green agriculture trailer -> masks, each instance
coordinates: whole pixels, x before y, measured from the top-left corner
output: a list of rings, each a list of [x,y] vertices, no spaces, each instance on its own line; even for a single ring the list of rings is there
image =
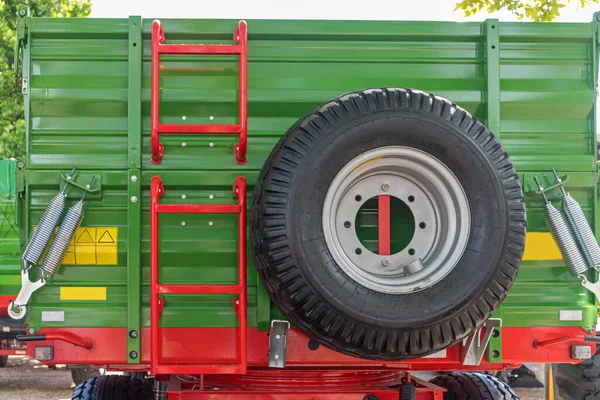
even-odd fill
[[[419,22],[156,19],[73,19],[31,18],[23,8],[18,19],[15,66],[21,79],[27,129],[27,154],[17,176],[22,266],[18,296],[11,285],[0,285],[11,318],[26,321],[28,354],[48,364],[83,364],[140,374],[144,379],[115,375],[92,378],[76,387],[74,399],[107,399],[118,393],[139,399],[155,396],[161,399],[382,399],[483,398],[517,398],[500,380],[467,371],[497,371],[527,363],[582,364],[564,367],[555,379],[565,399],[598,394],[597,376],[586,372],[587,383],[568,378],[594,362],[598,288],[596,267],[600,266],[600,249],[593,232],[600,232],[595,112],[600,15],[588,23]],[[428,383],[411,376],[410,371],[453,371]]]

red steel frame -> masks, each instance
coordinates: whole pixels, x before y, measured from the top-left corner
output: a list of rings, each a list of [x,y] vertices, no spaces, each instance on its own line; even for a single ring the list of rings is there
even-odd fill
[[[390,199],[390,195],[378,195],[378,241],[379,255],[390,255],[391,251],[391,222]]]
[[[294,372],[278,369],[272,369],[264,371],[257,371],[247,376],[203,376],[196,380],[195,384],[186,383],[178,385],[183,388],[168,389],[168,399],[179,400],[206,400],[211,399],[220,400],[254,399],[259,400],[363,400],[375,397],[381,400],[398,400],[400,396],[400,386],[407,383],[416,386],[416,400],[443,400],[443,394],[446,390],[431,383],[411,377],[409,373],[398,371],[387,372],[367,371],[325,371],[313,370]]]
[[[156,164],[161,163],[164,151],[164,145],[160,144],[160,134],[239,134],[239,142],[234,145],[234,153],[238,164],[246,163],[247,139],[247,61],[248,57],[247,50],[247,24],[243,20],[238,23],[234,36],[234,45],[219,44],[215,45],[197,44],[164,44],[165,35],[160,21],[154,20],[152,26],[151,91],[151,136],[152,154],[151,161]],[[239,123],[234,125],[220,124],[160,124],[160,54],[218,55],[239,55]]]
[[[247,267],[246,248],[246,179],[239,176],[235,179],[233,193],[237,196],[238,204],[232,205],[165,204],[159,204],[159,197],[165,193],[160,176],[154,176],[151,181],[151,294],[151,350],[150,365],[152,374],[245,374],[247,370],[247,292],[246,271]],[[238,284],[232,285],[173,284],[169,285],[159,284],[159,213],[238,214]],[[163,299],[159,298],[160,294],[239,294],[234,304],[239,318],[238,337],[238,362],[234,364],[193,364],[189,363],[169,364],[163,364],[159,362],[162,329],[158,326],[164,303]]]

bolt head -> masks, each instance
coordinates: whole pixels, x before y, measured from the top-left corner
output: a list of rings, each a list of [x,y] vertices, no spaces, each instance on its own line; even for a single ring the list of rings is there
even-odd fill
[[[214,116],[210,115],[212,116],[209,116],[209,120],[212,120],[210,121],[214,120]]]
[[[274,357],[275,359],[279,359],[281,357],[279,355],[275,354]]]
[[[187,143],[186,142],[182,142],[181,145],[182,147],[186,147],[187,145]]]
[[[274,337],[276,337],[276,339],[280,339],[282,337],[278,334]]]
[[[214,222],[213,221],[209,221],[208,225],[211,226],[215,225],[214,224]]]
[[[181,119],[185,121],[187,118],[184,114],[181,118]]]
[[[138,332],[134,330],[131,330],[129,334],[131,338],[137,338],[138,336]]]
[[[32,335],[35,334],[35,329],[33,328],[29,328],[28,332]]]
[[[382,190],[387,192],[390,188],[390,185],[387,183],[383,183],[385,184],[382,184],[381,188]]]
[[[138,178],[136,177],[138,176],[133,175],[132,177],[131,175],[131,180],[132,182],[136,182]]]
[[[138,199],[137,196],[131,196],[130,200],[132,201],[130,202],[136,203]]]
[[[209,145],[209,147],[212,147],[210,148],[214,147],[214,143],[212,142],[210,142]]]
[[[181,224],[182,227],[185,227],[186,226],[186,222],[184,221],[182,221]]]
[[[182,194],[181,197],[182,199],[186,199],[187,198],[186,194]]]
[[[138,353],[136,351],[132,351],[130,353],[129,352],[130,358],[135,359],[138,357]]]
[[[384,258],[382,261],[382,265],[385,267],[389,266],[391,262],[388,258]]]
[[[209,199],[212,199],[210,200],[214,199],[214,195],[210,194],[212,195],[209,195]]]

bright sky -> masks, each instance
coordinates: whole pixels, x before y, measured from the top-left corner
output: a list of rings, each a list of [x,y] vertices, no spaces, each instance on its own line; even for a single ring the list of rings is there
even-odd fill
[[[146,18],[203,18],[288,19],[352,19],[375,20],[438,20],[455,21],[482,20],[488,18],[497,18],[504,21],[517,20],[509,13],[505,12],[493,14],[482,13],[467,20],[460,11],[455,12],[454,8],[457,0],[306,0],[92,0],[93,7],[91,16],[100,18],[111,17],[123,18],[132,15],[140,15]],[[579,1],[571,0],[572,4],[562,10],[559,22],[591,22],[593,12],[600,11],[600,4],[595,4],[580,10],[576,5]]]

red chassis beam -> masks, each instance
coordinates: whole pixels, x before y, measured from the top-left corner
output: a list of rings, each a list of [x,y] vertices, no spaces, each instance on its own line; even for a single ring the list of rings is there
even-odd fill
[[[0,356],[26,356],[28,355],[27,351],[24,347],[23,349],[0,349]]]
[[[523,363],[577,363],[571,358],[570,347],[575,344],[589,345],[595,353],[595,344],[575,341],[561,342],[548,346],[535,348],[534,343],[574,335],[585,335],[585,331],[578,327],[503,327],[502,363],[489,363],[484,359],[479,366],[464,366],[460,361],[460,344],[447,349],[446,354],[434,357],[390,362],[374,361],[350,357],[321,346],[316,350],[309,350],[307,337],[295,329],[291,330],[288,339],[286,366],[290,369],[320,368],[389,369],[415,371],[500,370],[517,366]],[[109,368],[118,369],[147,368],[150,361],[149,328],[142,329],[142,346],[141,365],[127,365],[126,328],[68,328],[69,332],[93,343],[93,347],[89,350],[59,341],[47,341],[33,342],[28,345],[28,354],[33,357],[36,346],[49,345],[55,348],[55,359],[48,364],[88,364],[105,365]],[[162,362],[171,365],[179,365],[187,363],[218,364],[236,363],[237,328],[163,328],[161,344]],[[268,362],[268,332],[260,332],[252,328],[248,332],[248,366],[254,368],[266,367]],[[64,332],[66,328],[43,328],[38,334]]]

